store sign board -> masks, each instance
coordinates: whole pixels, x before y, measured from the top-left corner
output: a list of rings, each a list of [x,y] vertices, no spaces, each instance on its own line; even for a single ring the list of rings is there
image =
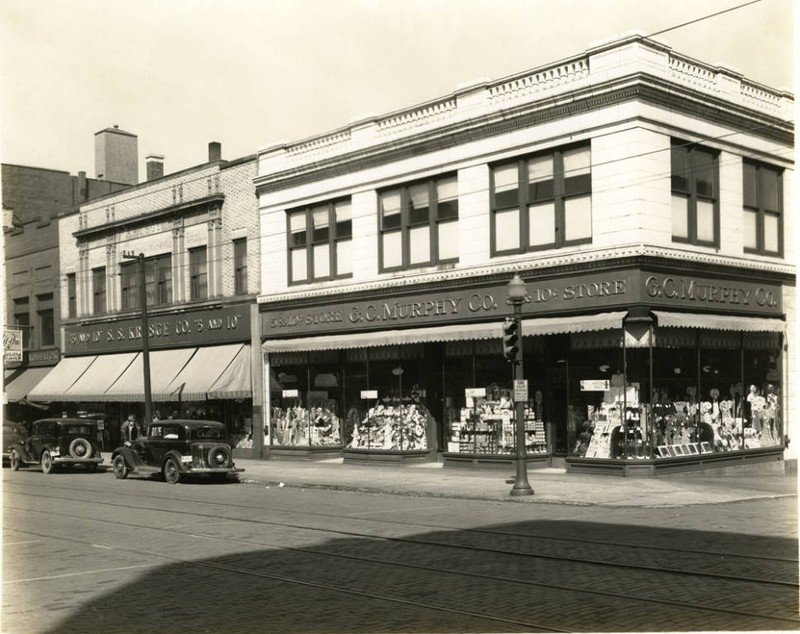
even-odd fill
[[[636,269],[618,271],[589,273],[548,279],[537,279],[530,275],[522,274],[531,301],[522,305],[522,317],[535,317],[584,311],[602,311],[626,309],[632,305],[649,305],[655,308],[690,309],[712,313],[732,312],[765,316],[782,314],[781,285],[658,273]],[[261,334],[266,339],[312,334],[393,329],[399,327],[428,326],[497,320],[498,324],[513,313],[507,302],[507,284],[503,284],[469,289],[407,294],[350,302],[319,303],[315,305],[271,310],[267,306],[261,313]]]
[[[581,391],[605,391],[610,389],[610,380],[581,380],[580,383]]]
[[[282,390],[282,397],[285,398],[298,398],[299,396],[299,391],[296,389],[286,389]]]
[[[465,388],[465,398],[485,398],[486,394],[486,387],[481,387],[479,388]]]
[[[367,400],[372,399],[378,399],[378,390],[361,390],[361,399]]]
[[[527,379],[513,379],[513,398],[515,402],[520,402],[528,400],[528,383]]]
[[[250,308],[247,304],[228,307],[155,315],[148,318],[149,349],[159,349],[240,342],[249,342],[251,337],[250,324]],[[140,318],[134,318],[76,326],[66,326],[65,331],[65,356],[110,352],[137,351],[142,349],[142,324]]]
[[[4,338],[4,354],[3,359],[5,363],[14,363],[23,361],[23,335],[22,330],[16,329],[7,329],[3,331]]]

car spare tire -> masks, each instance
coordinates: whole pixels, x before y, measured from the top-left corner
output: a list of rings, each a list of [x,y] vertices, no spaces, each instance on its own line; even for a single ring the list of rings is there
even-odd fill
[[[77,438],[72,440],[69,446],[69,453],[71,457],[79,459],[88,458],[90,457],[92,452],[91,443],[84,438]]]
[[[230,448],[226,445],[217,445],[209,449],[207,456],[207,463],[210,468],[228,468],[231,466],[232,458]]]

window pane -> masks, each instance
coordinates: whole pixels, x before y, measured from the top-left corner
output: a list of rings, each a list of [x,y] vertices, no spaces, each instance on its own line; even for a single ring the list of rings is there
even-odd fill
[[[507,165],[496,167],[493,171],[494,183],[495,207],[500,208],[515,206],[519,204],[518,196],[519,178],[518,167],[517,163],[512,163]]]
[[[686,149],[682,147],[674,146],[671,149],[671,186],[673,191],[689,192],[688,179],[688,154]]]
[[[552,199],[554,195],[553,174],[553,159],[551,155],[530,159],[527,163],[527,175],[529,186],[529,202]]]
[[[410,230],[409,235],[410,258],[409,260],[410,264],[418,264],[430,262],[431,258],[430,237],[430,227],[426,225],[425,226],[415,227]]]
[[[565,151],[563,155],[564,171],[565,177],[570,177],[585,174],[589,174],[591,170],[590,161],[591,156],[589,147],[583,147]]]
[[[312,209],[312,214],[313,232],[312,239],[314,244],[317,244],[321,242],[327,242],[329,238],[329,213],[328,206],[326,205],[321,207],[316,207]]]
[[[688,220],[688,201],[687,197],[672,195],[672,236],[675,238],[684,238],[688,239],[689,235]]]
[[[764,249],[769,252],[776,253],[780,252],[779,231],[779,216],[774,214],[765,213],[764,218]]]
[[[335,236],[337,240],[344,239],[352,237],[352,210],[350,201],[343,201],[335,204]]]
[[[41,339],[40,344],[43,346],[50,346],[55,344],[54,311],[51,309],[46,309],[48,310],[39,311],[39,320],[40,334]]]
[[[441,179],[436,182],[436,195],[439,202],[447,201],[457,199],[458,195],[458,188],[457,177],[452,177]]]
[[[715,238],[714,231],[714,207],[713,203],[697,200],[697,240],[704,242],[713,242]]]
[[[780,211],[779,206],[779,180],[778,175],[775,171],[765,168],[761,168],[761,174],[762,178],[761,182],[762,188],[762,202],[764,209],[771,211]]]
[[[413,185],[409,187],[409,223],[412,225],[426,223],[429,221],[429,187],[428,183]]]
[[[352,240],[344,240],[336,243],[336,255],[337,275],[351,275],[353,271],[352,260]]]
[[[555,205],[551,203],[529,206],[528,210],[529,216],[529,246],[537,246],[549,245],[555,243]]]
[[[329,245],[327,242],[322,244],[314,245],[313,250],[314,274],[314,279],[320,279],[330,277],[330,256]]]
[[[380,199],[382,218],[382,229],[387,230],[401,227],[401,195],[399,190],[392,191],[381,193]]]
[[[307,253],[305,249],[295,249],[291,251],[291,282],[301,282],[307,280]]]
[[[438,249],[440,261],[446,260],[457,259],[459,255],[459,247],[458,226],[458,222],[445,222],[438,225]]]
[[[692,154],[693,168],[693,175],[695,179],[695,185],[697,196],[715,197],[714,178],[714,158],[710,153],[696,149]]]
[[[303,246],[306,244],[306,211],[291,213],[289,217],[290,229],[290,247]]]
[[[495,231],[495,251],[503,251],[520,248],[520,226],[519,213],[517,209],[508,210],[494,213]]]
[[[743,165],[743,204],[747,207],[758,208],[757,189],[757,172],[756,168],[753,164],[745,163]]]
[[[743,244],[744,248],[757,249],[757,224],[758,214],[756,211],[744,210],[743,217]]]
[[[384,233],[382,237],[383,247],[383,268],[389,268],[400,267],[402,264],[402,255],[401,232]]]
[[[573,198],[565,200],[565,218],[564,239],[568,241],[592,238],[591,196],[584,196],[586,197]]]

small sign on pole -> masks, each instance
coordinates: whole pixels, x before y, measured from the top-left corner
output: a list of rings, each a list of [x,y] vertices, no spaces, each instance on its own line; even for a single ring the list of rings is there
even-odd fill
[[[527,379],[514,379],[513,384],[513,391],[514,393],[513,397],[515,402],[523,402],[528,400],[528,383]]]
[[[4,362],[22,362],[23,358],[23,335],[22,330],[16,329],[8,329],[4,331],[4,352],[3,356]]]

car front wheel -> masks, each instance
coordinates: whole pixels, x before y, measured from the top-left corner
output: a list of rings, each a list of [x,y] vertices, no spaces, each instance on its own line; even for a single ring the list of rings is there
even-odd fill
[[[176,460],[170,457],[165,461],[162,469],[164,480],[170,484],[176,484],[180,481],[181,473],[180,468]]]
[[[18,454],[16,449],[12,449],[10,456],[10,466],[13,471],[18,471],[20,467],[21,462]]]
[[[129,471],[127,465],[123,456],[120,454],[115,456],[113,460],[112,467],[114,474],[117,479],[124,479],[128,477]]]
[[[50,474],[54,470],[54,466],[50,452],[46,450],[42,453],[41,460],[41,469],[44,474]]]

